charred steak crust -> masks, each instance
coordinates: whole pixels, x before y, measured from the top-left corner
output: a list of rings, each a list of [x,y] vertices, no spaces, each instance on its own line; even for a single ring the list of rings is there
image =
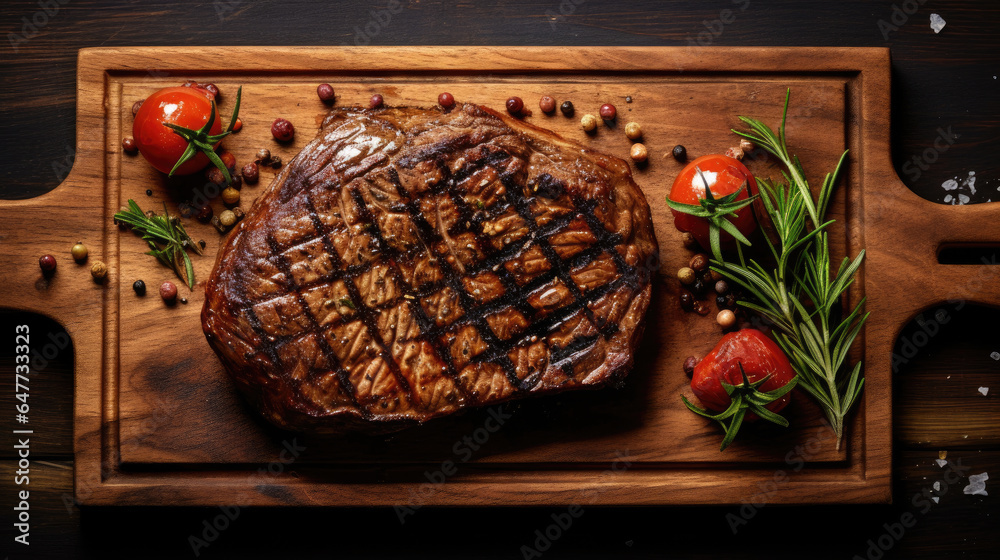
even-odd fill
[[[457,411],[530,395],[601,386],[622,378],[631,366],[651,294],[651,274],[659,257],[648,205],[625,162],[476,105],[463,104],[451,110],[403,108],[333,110],[317,135],[281,172],[224,244],[207,285],[202,320],[206,337],[239,387],[268,420],[283,428],[338,432],[392,430]]]

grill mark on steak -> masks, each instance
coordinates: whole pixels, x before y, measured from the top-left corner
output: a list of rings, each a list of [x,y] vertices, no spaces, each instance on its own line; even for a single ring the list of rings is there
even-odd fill
[[[220,304],[216,281],[242,284],[238,297],[224,303],[233,317],[243,314],[260,342],[259,347],[279,372],[292,364],[283,364],[275,348],[311,336],[351,405],[369,426],[396,426],[452,412],[469,404],[495,402],[537,389],[552,391],[568,381],[544,380],[555,369],[580,387],[618,378],[630,360],[649,295],[649,272],[628,264],[656,251],[647,205],[628,175],[627,164],[598,154],[603,171],[572,167],[563,160],[543,160],[543,164],[562,173],[584,173],[574,188],[548,172],[529,177],[527,156],[534,140],[510,130],[495,114],[467,105],[461,112],[487,122],[486,128],[452,137],[431,127],[405,141],[429,135],[433,142],[406,150],[385,151],[375,138],[360,133],[373,124],[396,133],[395,142],[403,143],[397,129],[375,117],[392,111],[345,110],[359,119],[328,117],[318,138],[324,135],[328,121],[335,136],[366,142],[357,161],[334,153],[337,140],[314,141],[288,165],[271,186],[276,202],[295,206],[297,193],[302,193],[313,231],[282,230],[285,246],[268,233],[267,246],[282,277],[271,277],[261,286],[263,299],[232,274],[218,280],[219,264],[209,282],[203,319],[209,340],[235,377],[234,358],[223,350],[228,318],[213,315]],[[385,373],[369,379],[365,405],[347,367],[324,335],[351,324],[361,325],[361,334],[379,347],[379,356],[409,404],[401,412],[376,410]],[[288,328],[265,330],[254,308],[290,295],[296,300],[307,323],[303,332],[299,319]],[[322,327],[304,295],[308,289],[324,290],[341,280],[353,304],[354,312],[323,315]],[[313,414],[294,403],[268,401],[269,419],[286,427],[316,426],[325,413]],[[502,341],[487,322],[487,317],[512,308],[528,319]],[[408,366],[415,383],[432,383],[426,403],[396,357],[400,342],[428,346],[431,354],[400,354],[418,360]],[[367,257],[345,262],[332,238],[371,239]],[[538,252],[548,268],[517,277],[503,264],[520,260],[530,248]],[[417,335],[388,331],[384,339],[378,319],[402,320],[397,309],[409,309]],[[615,264],[591,273],[585,291],[573,280],[573,271],[600,258]],[[425,257],[440,271],[419,284],[399,267],[415,267]],[[499,367],[510,386],[508,393],[493,380],[483,389],[481,378],[492,367]],[[322,219],[312,196],[327,196],[339,210]],[[443,310],[442,290],[450,290],[461,309],[457,317]],[[486,223],[500,223],[517,233],[508,240],[485,230]],[[235,235],[219,255],[220,264],[247,242]],[[612,293],[613,319],[608,322],[608,303],[601,303],[602,325],[591,307]],[[434,198],[436,227],[429,223],[419,201]],[[344,356],[353,369],[358,362],[361,337]],[[612,214],[624,208],[605,196],[611,191],[625,197],[629,214]],[[622,347],[619,320],[628,313],[627,349]],[[317,242],[331,265],[302,260],[316,254]],[[343,429],[359,426],[338,408],[327,416],[344,418]],[[294,312],[284,303],[277,303],[268,317]],[[465,284],[481,274],[493,275],[487,284]],[[466,388],[465,370],[475,367],[474,384]],[[484,286],[489,296],[479,299],[471,293],[475,286]],[[310,160],[309,150],[319,141],[321,157]],[[305,401],[300,385],[292,387],[295,398]],[[372,285],[388,278],[395,283],[389,288]],[[401,169],[410,169],[405,187],[400,179]],[[429,311],[419,302],[436,297]],[[390,243],[380,225],[394,234]],[[447,157],[462,154],[450,167]],[[441,214],[446,200],[448,217]],[[599,366],[601,358],[613,361]]]

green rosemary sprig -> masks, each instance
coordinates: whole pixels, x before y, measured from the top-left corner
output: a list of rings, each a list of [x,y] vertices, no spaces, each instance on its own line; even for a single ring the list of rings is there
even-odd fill
[[[850,368],[846,362],[848,352],[869,314],[863,311],[864,299],[845,317],[840,311],[840,304],[864,258],[863,250],[853,259],[845,258],[834,272],[831,268],[827,229],[835,220],[825,220],[826,211],[847,153],[843,153],[834,171],[826,175],[818,196],[814,198],[798,158],[790,155],[786,146],[785,127],[790,94],[788,90],[780,127],[777,133],[758,120],[740,116],[751,132],[732,131],[758,145],[779,159],[786,170],[782,172],[785,182],[774,182],[757,177],[763,204],[779,238],[776,244],[764,237],[777,265],[772,269],[766,268],[753,259],[746,259],[741,248],[737,245],[739,263],[725,261],[716,254],[712,268],[743,287],[754,300],[737,302],[773,322],[777,330],[776,339],[787,355],[798,376],[798,384],[821,405],[836,435],[838,450],[843,439],[844,419],[862,391],[861,362]]]
[[[126,224],[138,233],[151,246],[147,254],[154,256],[164,265],[174,270],[178,277],[186,283],[189,289],[193,289],[195,278],[193,265],[185,249],[190,249],[200,256],[202,251],[198,243],[194,242],[186,232],[179,218],[171,217],[164,202],[164,215],[147,216],[133,199],[128,199],[128,211],[117,212],[114,216],[114,221]]]
[[[767,409],[766,405],[784,396],[796,386],[798,376],[779,388],[769,392],[762,392],[757,389],[771,376],[767,375],[755,382],[750,382],[741,362],[737,362],[742,376],[742,383],[734,386],[722,380],[721,385],[731,399],[731,405],[724,411],[715,415],[692,404],[682,394],[682,400],[689,410],[704,417],[717,421],[724,428],[725,436],[721,445],[720,451],[724,450],[735,438],[747,413],[751,412],[764,419],[784,427],[788,427],[788,420],[778,414]]]

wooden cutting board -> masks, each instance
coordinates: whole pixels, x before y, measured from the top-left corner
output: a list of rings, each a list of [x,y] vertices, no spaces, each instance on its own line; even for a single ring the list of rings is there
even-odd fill
[[[960,299],[1000,303],[1000,288],[975,281],[984,266],[941,266],[935,257],[942,244],[1000,242],[1000,223],[991,205],[950,208],[915,197],[893,173],[889,155],[889,57],[887,49],[789,48],[546,48],[534,47],[154,48],[82,49],[79,58],[76,162],[64,183],[41,198],[0,202],[0,252],[6,296],[0,305],[45,314],[65,325],[74,340],[76,495],[85,504],[156,505],[382,505],[647,504],[881,502],[890,501],[891,447],[891,351],[899,329],[919,311],[941,300]],[[313,136],[327,110],[314,93],[317,83],[333,83],[339,105],[365,105],[372,94],[381,92],[387,104],[432,106],[439,92],[500,109],[508,96],[520,95],[533,112],[528,121],[624,159],[630,145],[622,130],[628,120],[641,123],[651,162],[633,170],[650,203],[663,260],[636,365],[623,387],[533,400],[445,419],[387,437],[318,438],[280,432],[258,419],[236,392],[200,330],[203,284],[180,293],[189,303],[167,308],[156,295],[157,286],[174,275],[154,261],[139,238],[112,225],[111,215],[131,197],[144,209],[176,211],[204,179],[168,181],[141,158],[122,154],[121,139],[131,134],[132,102],[187,79],[217,83],[223,94],[220,110],[228,121],[237,85],[243,85],[242,131],[223,142],[242,166],[262,146],[288,161]],[[776,127],[787,87],[793,90],[787,130],[791,150],[799,156],[815,186],[847,147],[852,152],[832,207],[834,252],[839,256],[868,251],[850,299],[866,297],[872,315],[853,356],[865,360],[866,389],[839,451],[815,404],[798,393],[788,411],[794,427],[749,426],[739,442],[719,453],[720,429],[683,408],[679,395],[691,393],[681,367],[686,356],[706,354],[721,334],[712,317],[680,312],[673,272],[689,259],[663,200],[681,166],[668,155],[674,144],[684,144],[691,156],[721,152],[736,142],[737,115],[756,116]],[[207,280],[222,238],[212,227],[186,220],[190,235],[207,243],[206,256],[193,258],[198,281]],[[588,137],[579,127],[578,117],[612,101],[619,109],[617,124]],[[535,103],[542,94],[575,103],[578,118],[541,114]],[[291,120],[297,131],[294,143],[278,146],[268,129],[277,116]],[[257,186],[244,186],[241,206],[248,208],[277,172],[265,169]],[[56,256],[60,267],[50,279],[41,275],[36,259],[47,252]],[[763,156],[747,163],[759,175],[777,177],[774,161]],[[74,264],[68,250],[78,240],[90,246],[88,264]],[[97,259],[111,269],[103,284],[90,280],[89,267]],[[130,285],[143,278],[150,294],[137,298]]]

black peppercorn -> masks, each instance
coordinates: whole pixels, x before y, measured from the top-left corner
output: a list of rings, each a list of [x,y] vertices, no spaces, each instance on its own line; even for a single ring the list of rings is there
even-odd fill
[[[727,303],[727,299],[725,295],[718,295],[716,298],[716,304],[718,309],[721,310],[726,309],[730,309]]]
[[[690,285],[691,292],[700,298],[700,297],[704,296],[706,290],[706,286],[702,279],[698,278]]]
[[[672,153],[673,157],[678,161],[686,161],[687,155],[686,148],[682,145],[677,145],[673,148]]]
[[[143,280],[139,279],[141,280],[136,280],[133,284],[133,289],[138,296],[144,296],[146,292],[146,286]]]
[[[679,293],[678,300],[683,311],[690,311],[693,309],[695,301],[694,295],[688,290],[682,289]]]
[[[561,104],[560,109],[563,115],[567,117],[572,117],[574,113],[574,104],[570,101],[566,101]]]
[[[148,196],[152,196],[153,192],[151,189],[147,189],[146,191],[146,195]]]

